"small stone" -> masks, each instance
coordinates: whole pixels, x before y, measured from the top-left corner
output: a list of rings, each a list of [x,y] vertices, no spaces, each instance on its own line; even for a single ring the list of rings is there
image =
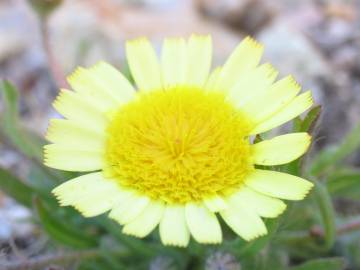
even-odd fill
[[[31,215],[30,211],[26,208],[18,204],[11,199],[5,197],[5,201],[0,209],[0,240],[7,240],[11,237],[25,237],[31,235],[33,231],[34,227],[30,220]]]
[[[292,74],[296,80],[302,86],[304,90],[311,89],[314,98],[316,102],[322,101],[323,92],[318,80],[324,80],[332,77],[332,72],[329,64],[316,47],[310,42],[308,38],[294,27],[289,26],[283,19],[279,19],[260,32],[258,36],[259,41],[264,44],[265,48],[264,56],[263,58],[265,62],[270,62],[280,73],[280,78],[288,74]]]
[[[176,268],[173,263],[173,260],[167,257],[161,256],[159,256],[155,258],[150,264],[149,270],[176,270]]]
[[[273,4],[268,4],[269,1],[259,0],[227,0],[223,1],[209,0],[197,0],[196,3],[200,11],[211,19],[215,19],[225,23],[234,29],[241,30],[248,33],[253,34],[258,31],[272,19],[275,14],[275,8]]]
[[[241,266],[234,256],[228,253],[219,252],[215,252],[215,253],[208,257],[206,261],[205,270],[241,270]]]

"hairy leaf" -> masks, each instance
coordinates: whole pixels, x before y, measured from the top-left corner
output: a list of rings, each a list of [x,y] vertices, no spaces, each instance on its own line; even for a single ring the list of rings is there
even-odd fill
[[[75,248],[82,248],[93,247],[97,245],[97,240],[90,235],[86,234],[82,228],[80,229],[76,228],[75,224],[72,224],[67,221],[62,219],[49,211],[39,198],[34,199],[34,204],[38,214],[41,224],[50,237],[56,241],[64,245]]]
[[[35,191],[29,186],[22,181],[7,170],[0,167],[0,189],[2,190],[21,204],[25,205],[23,206],[31,207],[32,203],[32,196],[36,195],[35,194]]]
[[[310,169],[311,173],[315,175],[319,175],[333,166],[337,165],[340,162],[345,158],[360,148],[360,124],[352,130],[344,139],[340,145],[329,148],[326,148],[317,155],[313,161]]]
[[[345,262],[343,258],[326,258],[322,259],[316,259],[308,261],[298,266],[292,267],[291,270],[341,270],[345,269]]]

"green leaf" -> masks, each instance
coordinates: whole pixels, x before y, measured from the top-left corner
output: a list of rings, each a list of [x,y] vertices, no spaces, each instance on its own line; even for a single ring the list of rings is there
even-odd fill
[[[319,105],[320,106],[316,106],[309,111],[304,118],[305,119],[300,119],[302,118],[298,117],[293,120],[293,132],[306,132],[310,134],[312,134],[320,116],[321,112],[321,106]],[[302,171],[303,163],[305,155],[295,160],[284,166],[285,167],[285,171],[291,174],[296,175],[301,175]]]
[[[300,126],[298,132],[307,132],[310,134],[312,134],[317,123],[320,117],[322,108],[321,109],[321,105],[320,105],[313,107],[307,114],[302,121]]]
[[[5,121],[12,123],[17,121],[18,113],[18,92],[16,88],[10,82],[5,80],[3,83],[2,87],[3,91],[4,105],[5,109],[4,114]]]
[[[239,258],[249,257],[256,256],[270,241],[274,236],[276,232],[280,222],[279,218],[274,219],[265,219],[265,223],[268,230],[268,234],[264,236],[258,238],[252,241],[248,242],[238,237],[237,236],[235,240],[226,242],[224,243],[223,248],[224,250],[233,254]]]
[[[321,105],[320,105],[313,107],[306,115],[302,120],[299,116],[293,120],[293,132],[307,132],[311,134],[312,134],[317,123],[320,117],[322,108],[321,109]]]
[[[19,122],[18,109],[18,91],[9,81],[3,81],[2,86],[0,84],[0,89],[5,100],[3,101],[5,110],[1,116],[0,123],[0,140],[3,139],[9,145],[29,159],[29,161],[45,174],[55,183],[59,183],[64,179],[65,173],[56,172],[53,170],[49,169],[42,164],[43,156],[43,145],[45,144],[45,140],[32,132],[22,127]]]
[[[29,186],[23,182],[18,178],[12,174],[7,170],[0,167],[0,189],[2,190],[17,201],[18,202],[24,205],[24,206],[31,207],[32,203],[32,198],[35,194],[34,190]]]
[[[360,148],[360,124],[358,124],[344,139],[340,145],[325,149],[318,154],[313,161],[310,170],[312,175],[318,175],[324,172],[330,168],[336,165],[345,158]]]
[[[299,132],[301,129],[302,124],[302,120],[300,116],[299,116],[295,118],[294,118],[292,122],[293,127],[292,128],[293,132]]]
[[[352,265],[347,268],[351,269],[360,269],[360,251],[359,247],[360,243],[360,238],[358,232],[357,234],[349,237],[351,240],[345,241],[347,242],[344,246],[344,253],[349,261],[349,264]]]
[[[55,200],[51,197],[49,193],[39,189],[23,181],[14,175],[9,171],[5,169],[0,167],[0,189],[2,190],[19,203],[27,207],[32,208],[32,200],[34,196],[41,196],[41,198],[45,200],[49,203],[55,203]]]
[[[335,213],[330,196],[325,185],[317,181],[313,181],[315,182],[314,192],[314,196],[320,211],[321,217],[323,222],[324,230],[324,236],[325,240],[324,247],[326,249],[330,249],[334,244],[336,235],[335,218]]]
[[[280,217],[275,219],[269,219],[265,220],[266,226],[268,231],[267,235],[264,236],[247,243],[245,246],[243,246],[239,252],[242,256],[256,255],[257,254],[268,244],[273,237],[277,230],[279,225],[279,221]]]
[[[41,192],[45,193],[50,194],[51,190],[58,184],[53,180],[55,179],[50,178],[48,174],[47,174],[42,170],[37,167],[39,166],[31,166],[29,172],[27,176],[27,180],[30,185],[35,189]]]
[[[349,172],[344,172],[336,173],[329,177],[327,182],[327,186],[329,191],[333,196],[340,197],[345,197],[350,199],[359,200],[360,200],[360,171],[354,171],[356,170]]]
[[[304,263],[298,266],[292,267],[289,269],[294,270],[341,270],[345,269],[345,260],[342,258],[339,257],[335,258],[328,258],[311,260]]]
[[[241,265],[241,269],[248,270],[282,270],[286,269],[287,262],[289,258],[286,250],[282,249],[279,245],[271,245],[271,247],[265,249],[263,252],[256,254],[256,256],[248,257],[243,257],[239,259]]]
[[[4,99],[4,105],[5,109],[1,121],[1,126],[0,135],[5,138],[17,149],[22,153],[29,158],[34,158],[40,161],[42,160],[42,149],[43,141],[37,136],[31,132],[20,127],[18,121],[18,92],[16,88],[8,81],[4,81],[1,87]]]
[[[134,237],[126,235],[121,232],[121,228],[118,223],[116,223],[113,221],[107,218],[105,219],[100,217],[96,219],[97,223],[107,231],[113,236],[122,244],[131,250],[140,254],[145,257],[151,257],[155,256],[156,252],[155,248],[149,248],[149,245],[148,245],[143,241]]]
[[[56,241],[67,246],[75,248],[85,248],[97,246],[97,240],[92,236],[84,233],[84,228],[78,229],[75,226],[75,224],[71,224],[68,220],[62,220],[62,218],[50,212],[48,209],[38,197],[34,201],[34,205],[37,211],[41,224],[50,237]]]

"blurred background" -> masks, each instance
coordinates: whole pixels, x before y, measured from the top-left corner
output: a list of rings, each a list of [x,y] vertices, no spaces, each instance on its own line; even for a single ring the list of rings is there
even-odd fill
[[[67,87],[64,78],[78,66],[88,66],[100,60],[108,61],[126,73],[127,69],[124,53],[124,41],[141,36],[148,36],[159,52],[164,36],[188,36],[192,33],[211,34],[214,42],[214,66],[221,64],[237,44],[247,35],[251,35],[265,45],[264,62],[270,62],[279,70],[282,76],[291,73],[305,89],[312,89],[316,103],[322,105],[321,124],[318,128],[314,148],[315,152],[337,143],[360,122],[360,0],[288,0],[278,1],[256,0],[53,0],[0,0],[0,79],[8,79],[19,89],[20,95],[19,109],[23,125],[43,137],[49,118],[57,116],[50,106],[60,87]],[[0,191],[0,256],[8,256],[31,245],[34,253],[42,249],[41,235],[30,211]],[[26,178],[31,167],[24,157],[0,139],[0,166],[9,170],[20,177]],[[342,215],[360,216],[360,178],[357,198],[334,198],[334,206]],[[360,152],[356,151],[345,161],[355,168],[360,167]],[[360,250],[360,245],[358,241],[354,248]],[[0,113],[4,110],[0,102]]]

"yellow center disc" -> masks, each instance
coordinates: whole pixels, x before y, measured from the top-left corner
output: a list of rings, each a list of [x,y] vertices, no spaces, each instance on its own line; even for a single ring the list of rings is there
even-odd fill
[[[139,93],[135,100],[123,106],[115,113],[107,131],[106,159],[107,165],[105,169],[106,175],[113,177],[123,186],[137,191],[154,199],[160,199],[167,202],[183,204],[192,201],[200,201],[215,195],[228,194],[232,192],[242,184],[244,177],[252,168],[248,135],[249,127],[248,122],[241,113],[225,100],[224,94],[217,92],[207,92],[193,87],[180,86],[170,89]]]

